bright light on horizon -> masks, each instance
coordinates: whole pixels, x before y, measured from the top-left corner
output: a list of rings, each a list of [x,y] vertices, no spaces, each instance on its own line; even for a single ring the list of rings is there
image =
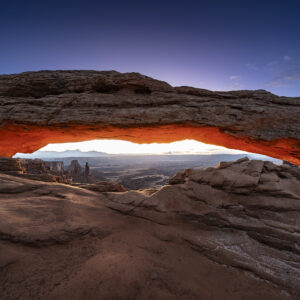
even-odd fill
[[[193,140],[185,140],[169,143],[136,144],[132,142],[120,140],[93,140],[89,141],[72,143],[67,143],[49,144],[38,151],[52,151],[61,152],[69,150],[79,150],[83,152],[93,151],[104,152],[110,154],[164,154],[168,153],[173,154],[214,154],[223,153],[234,154],[247,153],[243,151],[228,149],[224,147],[206,144]]]

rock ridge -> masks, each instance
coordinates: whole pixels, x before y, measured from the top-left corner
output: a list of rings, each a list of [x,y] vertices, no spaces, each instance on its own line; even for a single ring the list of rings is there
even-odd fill
[[[251,299],[283,300],[298,299],[300,294],[300,249],[299,245],[300,231],[299,223],[300,213],[300,169],[296,167],[243,158],[234,162],[221,162],[218,166],[199,170],[189,169],[172,177],[167,185],[158,190],[130,191],[119,193],[92,191],[85,188],[57,183],[37,181],[0,173],[0,277],[6,299],[69,299],[129,299],[138,294],[140,299]]]
[[[135,192],[127,192],[127,197],[115,194],[108,194],[107,207],[125,214],[148,219],[155,223],[168,225],[179,222],[197,224],[200,235],[183,234],[183,239],[189,243],[193,249],[197,250],[215,262],[247,270],[259,277],[277,284],[291,288],[300,293],[299,287],[300,269],[300,229],[298,220],[300,216],[300,168],[286,165],[276,165],[268,161],[250,160],[246,157],[234,162],[222,162],[216,167],[211,167],[201,170],[189,169],[170,178],[169,184],[150,196],[144,193],[139,195]]]

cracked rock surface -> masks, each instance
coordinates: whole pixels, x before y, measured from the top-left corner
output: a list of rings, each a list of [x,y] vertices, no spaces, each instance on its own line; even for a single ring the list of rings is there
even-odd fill
[[[299,245],[300,193],[300,168],[286,165],[277,166],[269,162],[242,159],[235,162],[220,163],[217,167],[199,170],[189,169],[172,177],[168,185],[158,190],[131,191],[120,193],[103,193],[57,183],[42,182],[4,174],[0,174],[0,267],[1,299],[204,299],[298,299],[300,295],[300,249]]]

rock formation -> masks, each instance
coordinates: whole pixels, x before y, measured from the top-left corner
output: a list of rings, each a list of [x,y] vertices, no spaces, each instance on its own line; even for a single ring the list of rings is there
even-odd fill
[[[10,75],[0,75],[0,156],[11,156],[18,152],[32,152],[50,143],[61,142],[72,142],[104,138],[123,139],[135,142],[169,142],[188,138],[225,147],[268,155],[300,165],[300,98],[279,97],[263,90],[248,91],[215,92],[189,87],[172,87],[166,83],[135,73],[120,73],[113,71],[41,71]]]
[[[279,97],[265,91],[246,91],[216,92],[188,87],[172,87],[166,83],[135,73],[84,71],[43,71],[0,76],[0,156],[10,157],[17,152],[32,152],[49,143],[79,141],[98,138],[126,139],[135,142],[168,142],[188,138],[214,144],[273,156],[291,162],[278,166],[268,162],[241,159],[235,162],[222,162],[217,167],[198,170],[188,169],[169,178],[169,184],[158,190],[126,191],[123,186],[110,182],[93,182],[88,165],[82,168],[76,160],[72,162],[69,169],[77,184],[62,184],[69,178],[61,162],[0,158],[0,298],[7,299],[185,299],[254,299],[275,300],[300,299],[300,248],[299,244],[300,192],[300,169],[292,164],[300,165],[300,98]]]
[[[17,159],[0,157],[0,172],[7,174],[15,175],[25,177],[30,179],[51,182],[55,182],[66,183],[68,184],[72,182],[72,178],[69,173],[64,170],[64,163],[60,161],[56,161],[48,162],[38,159],[25,159],[15,158]]]
[[[76,182],[77,182],[84,177],[83,169],[82,168],[78,161],[79,160],[72,160],[70,165],[69,165],[67,169],[68,171],[71,175],[75,183]]]
[[[73,160],[70,166],[65,170],[63,161],[44,161],[40,159],[34,159],[6,158],[0,157],[0,173],[8,174],[34,180],[49,182],[56,182],[69,184],[90,190],[100,192],[123,192],[127,190],[123,185],[109,181],[100,181],[91,176],[87,170],[88,163],[87,162],[84,171],[77,160]]]
[[[74,183],[71,185],[97,192],[123,192],[127,191],[125,187],[122,185],[118,183],[110,181],[98,181],[95,183]]]
[[[85,167],[85,175],[86,177],[90,176],[90,168],[88,162],[86,162]]]
[[[252,161],[245,158],[237,161],[220,163],[217,167],[198,170],[189,169],[172,177],[168,185],[156,192],[151,190],[116,193],[102,193],[57,183],[46,183],[0,173],[0,270],[1,296],[5,299],[136,299],[225,299],[251,299],[277,300],[300,299],[300,252],[299,248],[300,188],[300,168],[287,165],[276,166],[270,162]]]
[[[22,161],[21,159],[17,159],[7,158],[0,157],[0,172],[3,173],[10,174],[14,175],[21,174],[25,173],[26,171],[23,165],[22,166]]]
[[[64,167],[64,163],[61,161],[50,161],[46,162],[47,166],[51,169],[50,170],[57,172],[61,172],[61,173],[65,171]]]
[[[84,169],[79,163],[78,160],[72,160],[70,165],[67,168],[67,170],[70,174],[73,179],[73,182],[76,183],[96,183],[98,180],[91,175],[89,171],[89,167],[87,161]]]
[[[187,170],[183,173],[179,173],[169,180],[171,185],[164,187],[152,196],[128,197],[117,195],[108,195],[107,206],[120,212],[148,219],[161,224],[171,224],[180,222],[197,224],[199,228],[198,234],[191,234],[187,232],[184,238],[192,248],[216,262],[248,271],[259,277],[300,293],[300,267],[299,228],[300,208],[300,169],[285,165],[277,166],[270,162],[251,161],[246,158],[233,162],[222,162],[215,168],[209,168],[202,170]]]

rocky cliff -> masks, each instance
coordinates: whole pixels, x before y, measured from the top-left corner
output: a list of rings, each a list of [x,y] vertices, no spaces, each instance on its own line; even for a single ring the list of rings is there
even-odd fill
[[[122,185],[118,183],[110,181],[100,181],[90,174],[90,169],[87,161],[84,168],[79,164],[78,160],[72,160],[70,165],[66,168],[72,178],[72,185],[87,189],[89,190],[101,192],[122,192],[126,191],[125,187]]]
[[[246,158],[233,162],[222,162],[215,168],[210,167],[203,170],[187,170],[183,173],[179,173],[169,180],[171,185],[164,187],[156,193],[150,196],[139,196],[132,194],[126,197],[118,195],[108,195],[109,200],[106,206],[123,213],[140,217],[165,225],[181,222],[195,224],[199,229],[198,235],[186,232],[185,241],[189,243],[192,248],[216,262],[249,271],[259,277],[280,285],[288,287],[298,293],[300,292],[300,267],[299,229],[300,207],[300,168],[285,165],[277,166],[270,162],[256,161]],[[203,229],[206,233],[200,233]]]
[[[88,163],[87,162],[85,168],[84,168],[79,164],[78,160],[72,160],[70,165],[67,167],[67,171],[69,172],[73,179],[73,182],[82,183],[94,183],[97,181],[94,177],[90,175]]]
[[[45,181],[50,182],[55,182],[66,183],[68,184],[72,182],[72,178],[70,174],[64,170],[64,163],[59,161],[49,162],[44,161],[39,159],[32,159],[8,158],[0,157],[0,172],[2,173],[20,176],[35,180]]]
[[[0,156],[11,156],[17,152],[32,152],[50,143],[61,142],[71,142],[105,138],[123,139],[135,142],[169,142],[188,138],[204,142],[247,151],[264,154],[285,160],[300,165],[300,98],[279,97],[263,90],[249,91],[216,92],[190,87],[172,87],[168,84],[137,73],[120,73],[113,71],[41,71],[10,75],[0,75]]]
[[[68,184],[95,191],[102,192],[122,192],[126,191],[123,185],[110,181],[100,181],[89,174],[89,167],[87,163],[84,170],[77,160],[73,160],[66,170],[62,161],[44,161],[40,159],[31,159],[9,158],[0,157],[0,173],[26,178],[34,180],[49,182],[56,182]]]

